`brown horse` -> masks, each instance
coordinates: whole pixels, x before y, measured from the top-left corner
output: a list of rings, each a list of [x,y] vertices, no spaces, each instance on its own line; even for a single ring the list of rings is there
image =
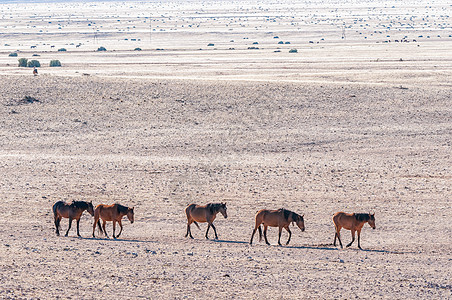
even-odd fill
[[[340,237],[340,229],[344,228],[351,231],[352,237],[352,241],[345,247],[350,247],[355,239],[355,231],[357,232],[358,238],[358,248],[362,249],[360,245],[360,236],[361,230],[364,224],[367,223],[374,229],[376,228],[375,223],[375,218],[374,214],[366,213],[354,213],[350,214],[342,212],[336,212],[333,217],[333,221],[335,225],[335,229],[336,229],[334,241],[334,246],[336,246],[336,237],[338,240],[342,249],[342,243]]]
[[[80,219],[84,211],[87,210],[93,217],[94,213],[94,210],[92,202],[78,201],[74,201],[71,203],[67,203],[63,201],[58,201],[53,205],[54,221],[56,229],[56,234],[59,236],[60,223],[62,218],[69,218],[69,226],[66,232],[65,236],[68,236],[68,233],[71,228],[72,222],[75,219],[77,222],[77,236],[80,237],[79,228]]]
[[[253,238],[255,233],[258,228],[259,232],[259,241],[262,241],[262,236],[261,223],[264,227],[264,236],[266,244],[270,245],[267,239],[267,227],[279,227],[278,245],[281,245],[280,241],[282,229],[286,229],[289,234],[289,237],[286,243],[287,246],[290,241],[292,233],[289,228],[290,223],[296,223],[299,228],[303,231],[305,230],[304,221],[304,216],[301,216],[291,211],[282,208],[277,210],[269,210],[263,209],[258,212],[255,217],[255,227],[252,234],[250,244],[252,244]]]
[[[107,221],[113,221],[113,238],[118,238],[122,232],[123,228],[122,224],[122,220],[123,216],[127,215],[128,219],[132,224],[134,221],[134,207],[130,208],[119,204],[115,204],[109,205],[101,204],[96,207],[94,213],[93,236],[95,238],[95,233],[96,225],[98,225],[101,232],[103,227],[103,232],[108,239],[108,235],[105,227]],[[120,227],[120,231],[116,237],[115,234],[116,223],[117,221]],[[101,228],[100,220],[98,219],[102,219],[103,223]]]
[[[200,230],[200,228],[197,222],[207,222],[208,224],[207,230],[205,236],[208,240],[208,233],[211,226],[214,231],[215,235],[215,239],[219,239],[218,238],[215,226],[213,224],[214,219],[215,221],[216,215],[220,212],[227,219],[227,212],[226,203],[210,203],[203,206],[194,204],[190,204],[190,205],[186,207],[185,211],[187,218],[187,231],[185,237],[189,236],[193,239],[190,226],[193,222]]]

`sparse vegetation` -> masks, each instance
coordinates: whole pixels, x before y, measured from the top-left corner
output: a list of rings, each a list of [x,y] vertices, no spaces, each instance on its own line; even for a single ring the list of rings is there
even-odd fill
[[[10,52],[9,57],[16,57],[19,55],[15,52],[11,53]]]
[[[29,62],[28,60],[27,66],[30,67],[39,67],[41,66],[39,61],[37,60],[30,60]]]
[[[102,46],[98,48],[97,51],[106,51],[108,50],[104,47]]]
[[[58,60],[51,60],[49,66],[52,67],[61,67],[61,62]]]
[[[31,55],[34,57],[39,57],[41,55],[34,53],[36,54]]]
[[[27,67],[28,61],[29,60],[25,58],[21,58],[19,59],[18,60],[19,64],[17,65],[20,67]]]

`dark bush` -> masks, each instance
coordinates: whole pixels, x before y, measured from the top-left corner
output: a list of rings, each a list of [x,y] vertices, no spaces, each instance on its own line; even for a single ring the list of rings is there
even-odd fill
[[[52,67],[61,67],[61,62],[58,60],[51,60],[49,66]]]
[[[60,52],[64,52],[67,51],[65,48],[61,48],[57,50]]]
[[[37,60],[30,60],[32,61],[28,61],[27,66],[30,67],[39,67],[41,66],[39,61]]]
[[[291,49],[290,48],[289,53],[297,53],[298,52],[297,49]]]
[[[27,67],[28,61],[28,59],[24,58],[20,58],[19,60],[18,58],[19,66],[20,67]]]
[[[138,47],[133,50],[135,51],[141,51],[142,49]]]
[[[102,46],[98,48],[97,51],[106,51],[108,50],[104,47]]]
[[[17,53],[13,52],[14,53],[10,53],[9,56],[10,57],[16,57],[19,55]]]

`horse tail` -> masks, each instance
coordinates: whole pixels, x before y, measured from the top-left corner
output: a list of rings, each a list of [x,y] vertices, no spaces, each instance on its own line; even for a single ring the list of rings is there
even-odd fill
[[[261,226],[260,224],[258,228],[259,234],[259,241],[262,241],[262,231]]]
[[[201,229],[196,221],[193,221],[193,222],[197,227],[199,230]]]

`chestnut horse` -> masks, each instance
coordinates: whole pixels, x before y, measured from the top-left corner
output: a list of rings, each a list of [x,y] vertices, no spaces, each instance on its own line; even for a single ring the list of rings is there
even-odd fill
[[[208,233],[211,226],[214,231],[215,235],[215,239],[219,239],[218,238],[215,226],[213,224],[214,219],[215,221],[216,216],[219,212],[227,219],[227,212],[226,203],[210,203],[203,206],[194,204],[190,204],[190,205],[186,207],[185,211],[187,218],[187,231],[185,237],[189,236],[193,239],[190,226],[193,222],[200,230],[200,228],[197,222],[207,222],[208,224],[207,230],[205,236],[208,240]]]
[[[290,223],[296,223],[299,228],[303,231],[305,230],[304,221],[304,216],[305,215],[301,216],[291,211],[282,208],[277,210],[269,210],[263,209],[258,212],[255,217],[255,227],[251,237],[250,244],[252,244],[253,238],[255,233],[258,228],[259,232],[259,241],[262,241],[262,236],[261,223],[264,227],[264,236],[266,244],[270,245],[267,239],[267,227],[279,227],[278,245],[281,245],[280,238],[283,227],[289,233],[289,237],[286,243],[287,246],[290,241],[292,233],[289,228]]]
[[[80,237],[79,228],[80,219],[84,211],[87,210],[93,217],[94,213],[94,210],[92,202],[78,201],[74,201],[71,203],[67,203],[63,201],[58,201],[52,207],[54,215],[54,221],[56,229],[56,234],[59,236],[60,223],[62,218],[69,218],[69,226],[66,232],[65,236],[68,236],[68,233],[71,228],[72,222],[75,219],[77,222],[77,236]]]
[[[93,236],[95,238],[95,231],[97,224],[101,233],[103,227],[103,232],[108,239],[108,235],[105,227],[107,221],[113,221],[113,238],[115,239],[119,237],[123,230],[122,221],[123,216],[127,215],[128,219],[132,224],[134,221],[134,207],[130,208],[119,204],[115,204],[109,205],[101,204],[96,207],[94,213]],[[117,221],[120,227],[120,231],[116,237],[115,234],[116,223]],[[100,220],[98,219],[102,219],[103,223],[101,228]]]
[[[352,241],[345,247],[350,247],[355,239],[355,231],[357,232],[358,238],[358,248],[362,249],[360,245],[360,234],[363,226],[366,222],[374,229],[376,228],[375,223],[375,218],[374,214],[366,213],[354,213],[350,214],[342,212],[338,212],[334,214],[333,219],[335,226],[336,231],[334,241],[334,246],[336,246],[336,238],[338,239],[340,244],[341,248],[343,248],[342,243],[340,237],[340,229],[344,228],[351,231],[352,237]]]

